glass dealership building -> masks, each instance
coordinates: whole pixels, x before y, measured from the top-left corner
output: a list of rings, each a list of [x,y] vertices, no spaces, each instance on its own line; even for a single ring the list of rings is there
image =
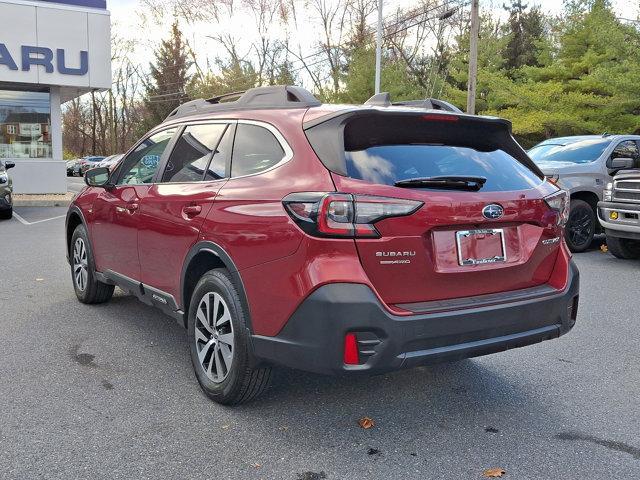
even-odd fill
[[[45,1],[0,0],[0,158],[15,160],[16,166],[12,172],[15,193],[66,193],[66,169],[62,153],[62,131],[61,104],[91,91],[103,91],[111,87],[110,19],[105,0],[61,0],[57,2]]]

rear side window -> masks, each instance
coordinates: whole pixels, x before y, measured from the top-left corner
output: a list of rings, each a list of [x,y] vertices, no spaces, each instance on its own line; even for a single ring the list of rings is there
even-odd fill
[[[280,162],[284,158],[285,153],[281,145],[272,132],[265,128],[257,125],[239,123],[237,126],[233,150],[231,170],[231,176],[234,177],[258,173],[272,167]]]
[[[307,129],[307,136],[319,157],[330,170],[345,176],[378,184],[392,185],[401,180],[443,176],[466,176],[487,178],[482,191],[507,191],[531,189],[541,184],[544,179],[511,135],[508,125],[505,121],[450,115],[414,113],[374,113],[336,119],[332,126],[331,121]]]
[[[227,127],[227,124],[206,124],[188,126],[184,131],[177,142],[167,162],[162,178],[162,182],[191,182],[203,180],[204,174],[215,149]]]

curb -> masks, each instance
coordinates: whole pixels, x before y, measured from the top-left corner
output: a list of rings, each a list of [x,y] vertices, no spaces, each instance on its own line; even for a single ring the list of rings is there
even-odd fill
[[[13,206],[16,207],[67,207],[71,204],[71,200],[39,200],[17,199],[14,198]]]

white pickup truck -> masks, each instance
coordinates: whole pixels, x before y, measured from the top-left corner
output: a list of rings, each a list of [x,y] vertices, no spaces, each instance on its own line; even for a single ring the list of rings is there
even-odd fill
[[[603,201],[598,203],[598,215],[600,222],[606,233],[606,240],[609,251],[618,258],[629,259],[640,258],[640,169],[636,170],[626,170],[618,172],[614,177],[613,182],[608,183],[603,193]]]

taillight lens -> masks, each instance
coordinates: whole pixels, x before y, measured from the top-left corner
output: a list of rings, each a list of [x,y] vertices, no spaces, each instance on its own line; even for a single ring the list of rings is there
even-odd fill
[[[320,237],[353,238],[379,238],[380,234],[375,227],[375,223],[385,218],[403,216],[412,214],[422,206],[423,202],[411,200],[374,196],[357,195],[337,193],[312,193],[297,193],[289,195],[282,200],[285,208],[293,220],[308,234]]]
[[[568,194],[565,190],[561,190],[551,195],[546,197],[545,196],[545,201],[550,208],[558,213],[558,220],[557,224],[564,226],[568,220],[570,207],[570,199]]]

